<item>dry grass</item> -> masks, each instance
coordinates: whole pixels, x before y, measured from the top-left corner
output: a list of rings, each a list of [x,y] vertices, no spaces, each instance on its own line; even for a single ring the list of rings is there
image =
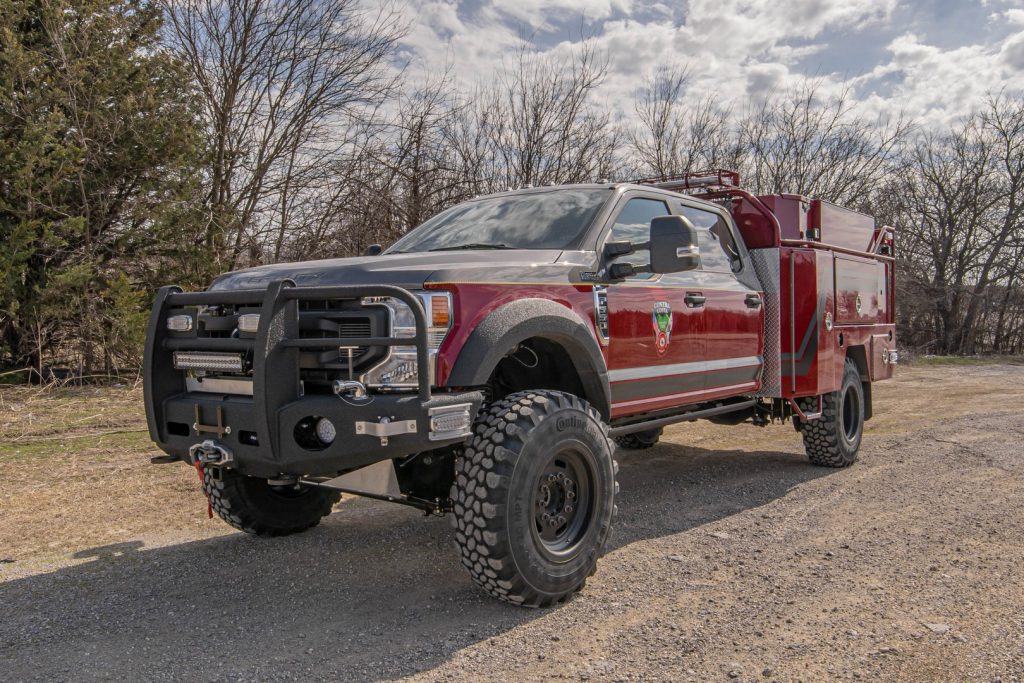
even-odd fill
[[[150,457],[159,453],[148,438],[140,387],[31,388],[7,386],[0,388],[0,502],[0,560],[43,561],[153,533],[203,537],[227,532],[227,527],[206,517],[204,500],[197,484],[195,472],[181,465],[151,466]]]

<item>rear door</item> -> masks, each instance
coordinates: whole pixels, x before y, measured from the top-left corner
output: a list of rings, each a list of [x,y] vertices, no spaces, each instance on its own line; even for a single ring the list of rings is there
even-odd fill
[[[716,398],[755,390],[759,387],[763,352],[763,300],[761,291],[744,284],[743,279],[754,284],[757,277],[745,277],[744,268],[753,268],[743,255],[734,225],[723,211],[681,200],[677,209],[694,224],[698,232],[701,263],[700,271],[693,274],[699,281],[699,292],[704,301],[703,318],[705,345],[704,353],[706,398]]]
[[[609,318],[609,373],[612,397],[612,417],[618,417],[698,402],[705,391],[701,362],[705,352],[702,304],[690,295],[700,291],[699,276],[693,272],[667,275],[640,274],[621,283],[609,285],[606,292]],[[663,195],[633,191],[624,195],[613,213],[605,241],[648,242],[651,218],[672,214],[671,199]],[[646,265],[651,260],[647,250],[616,260]]]

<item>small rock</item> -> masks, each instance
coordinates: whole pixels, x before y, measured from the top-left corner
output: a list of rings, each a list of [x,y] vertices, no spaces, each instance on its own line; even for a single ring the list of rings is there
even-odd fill
[[[728,672],[728,677],[734,679],[738,678],[741,674],[741,672],[737,670],[732,670]]]
[[[846,632],[849,637],[855,638],[859,636],[859,632],[853,629],[850,629]]]
[[[944,634],[949,632],[951,628],[948,624],[940,623],[925,623],[924,626],[934,633],[939,634]]]
[[[766,678],[768,678],[772,677],[774,673],[772,669],[770,668],[765,668],[762,672],[762,676]]]
[[[724,540],[730,539],[731,537],[728,533],[722,532],[710,532],[709,536]]]

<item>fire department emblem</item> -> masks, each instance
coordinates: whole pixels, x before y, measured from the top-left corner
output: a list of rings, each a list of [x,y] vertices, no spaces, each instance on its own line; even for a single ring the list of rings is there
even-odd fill
[[[652,316],[652,325],[656,341],[656,347],[659,354],[664,353],[667,349],[671,340],[672,324],[672,314],[670,304],[666,301],[658,301],[653,305]]]

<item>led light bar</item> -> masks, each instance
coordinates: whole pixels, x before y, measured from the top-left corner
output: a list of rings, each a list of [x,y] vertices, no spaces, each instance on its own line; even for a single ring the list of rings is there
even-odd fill
[[[471,434],[473,418],[470,412],[473,404],[459,404],[429,409],[430,425],[429,440],[444,440],[466,436]]]
[[[241,354],[234,353],[183,351],[176,351],[173,355],[173,365],[176,370],[194,370],[241,373],[244,368],[243,358]]]

